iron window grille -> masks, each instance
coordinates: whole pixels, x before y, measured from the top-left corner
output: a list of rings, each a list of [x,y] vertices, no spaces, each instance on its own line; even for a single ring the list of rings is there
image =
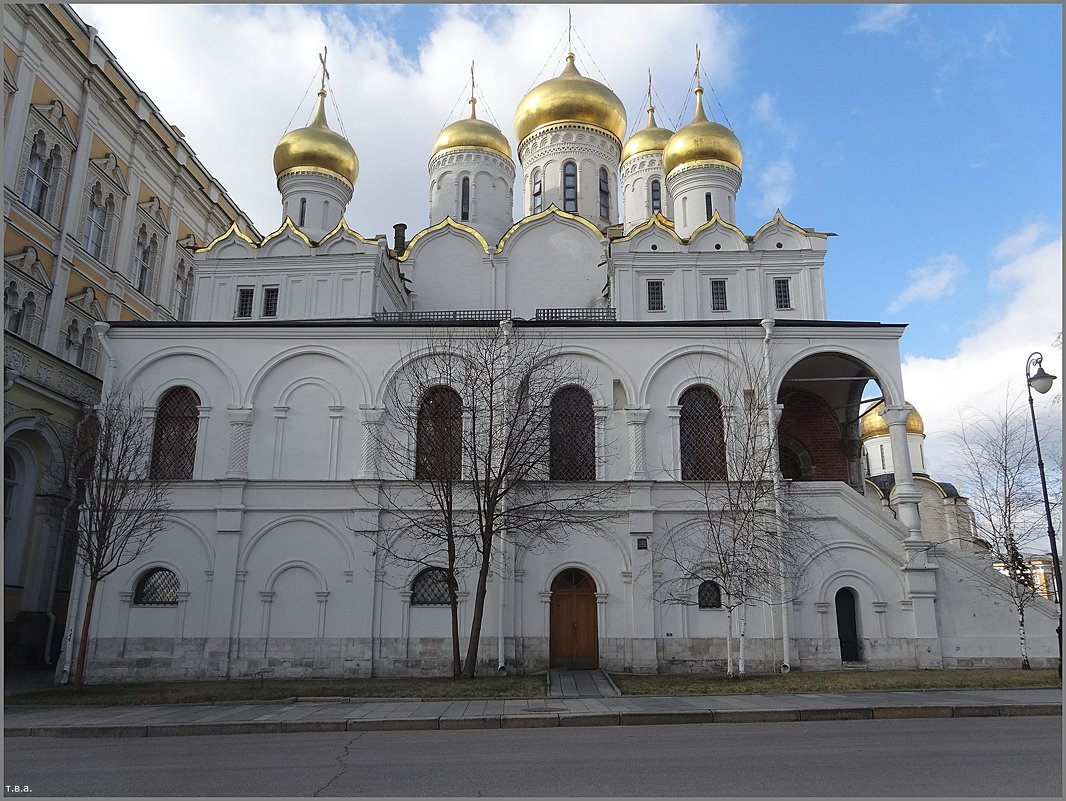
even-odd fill
[[[708,387],[699,385],[690,388],[683,393],[680,400],[681,478],[687,481],[714,481],[727,479],[726,469],[723,416],[719,397]]]
[[[237,300],[235,314],[235,318],[251,318],[254,304],[254,288],[246,287],[242,287],[237,289]]]
[[[133,599],[134,605],[157,606],[177,606],[179,599],[180,585],[174,572],[165,568],[153,568],[145,573],[137,583]]]
[[[723,279],[711,279],[711,299],[712,311],[728,311],[726,288],[726,281]]]
[[[572,481],[594,481],[596,468],[595,417],[591,396],[584,388],[570,385],[557,391],[551,401],[549,424],[550,438],[549,480]]]
[[[156,415],[149,478],[163,480],[188,480],[192,478],[199,422],[199,411],[200,399],[190,387],[175,387],[164,393],[160,400]]]
[[[661,210],[661,183],[657,180],[653,180],[651,183],[651,208],[652,214],[659,213]]]
[[[721,599],[721,589],[714,581],[703,581],[698,588],[698,608],[703,609],[716,609],[721,608],[722,604]]]
[[[790,284],[789,279],[774,279],[774,286],[775,306],[777,310],[791,309],[790,288]]]
[[[664,282],[661,280],[649,280],[647,283],[647,303],[648,311],[665,311],[664,298]]]
[[[425,569],[416,576],[412,583],[410,602],[412,606],[425,606],[450,605],[449,578],[447,571],[442,568],[435,567]]]
[[[426,392],[418,411],[416,441],[415,480],[439,480],[444,479],[459,480],[461,476],[462,452],[462,403],[459,394],[452,388],[445,386],[434,386]]]
[[[277,317],[279,294],[279,287],[276,286],[264,287],[262,314],[263,317]]]

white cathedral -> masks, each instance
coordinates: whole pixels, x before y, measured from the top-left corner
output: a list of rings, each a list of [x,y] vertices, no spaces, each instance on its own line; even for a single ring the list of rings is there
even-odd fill
[[[574,535],[557,549],[507,549],[490,580],[478,670],[536,672],[557,664],[642,672],[714,670],[725,664],[729,621],[716,589],[693,581],[690,596],[664,600],[655,589],[669,565],[655,563],[659,549],[700,513],[700,483],[728,480],[731,461],[723,436],[755,393],[775,414],[780,468],[820,545],[806,556],[802,593],[747,605],[746,636],[750,669],[941,668],[1018,664],[1016,612],[971,583],[972,533],[965,505],[953,488],[930,480],[924,464],[922,420],[906,401],[899,361],[903,325],[827,320],[824,273],[828,234],[792,223],[779,212],[752,234],[737,228],[735,208],[743,177],[742,145],[731,130],[708,119],[698,85],[693,120],[675,132],[659,126],[650,106],[645,127],[627,138],[627,110],[610,88],[580,73],[570,53],[560,74],[531,89],[514,113],[517,158],[503,132],[471,112],[441,131],[428,158],[429,221],[411,237],[397,224],[394,241],[364,237],[344,219],[360,169],[355,149],[327,124],[324,83],[311,124],[285,134],[273,153],[283,224],[260,241],[234,227],[196,252],[192,312],[188,321],[97,323],[107,386],[121,380],[144,390],[154,422],[152,469],[176,482],[169,527],[144,555],[103,582],[92,622],[87,676],[97,681],[224,677],[446,675],[450,669],[450,620],[435,567],[386,564],[373,545],[382,510],[368,501],[383,483],[412,481],[374,447],[388,391],[429,325],[459,333],[504,322],[547,333],[589,377],[586,387],[568,387],[565,401],[582,409],[595,468],[581,480],[618,484],[617,512],[601,536]],[[1055,606],[1041,599],[1027,618],[1032,663],[1053,664]],[[742,387],[729,379],[741,362],[768,365],[766,386]],[[473,576],[460,578],[460,631],[470,627]],[[723,451],[708,461],[685,453],[709,436]],[[72,592],[71,633],[87,590],[83,580]],[[863,414],[871,380],[884,404]],[[552,598],[564,592],[574,601],[556,609]],[[514,220],[515,191],[525,214]]]

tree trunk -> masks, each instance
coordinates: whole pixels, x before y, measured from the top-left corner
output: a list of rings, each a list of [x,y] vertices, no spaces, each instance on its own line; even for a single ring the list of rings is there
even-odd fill
[[[745,645],[746,647],[746,612],[745,610],[746,604],[741,603],[739,608],[740,612],[739,624],[738,673],[739,677],[743,678],[746,672]]]
[[[480,634],[482,626],[489,568],[491,563],[491,539],[484,549],[480,566],[473,610],[467,654],[462,673],[463,677],[474,678],[480,640]]]
[[[1020,647],[1022,659],[1022,669],[1027,670],[1031,669],[1027,651],[1024,616],[1024,608],[1019,606],[1018,612]]]
[[[733,615],[734,610],[732,606],[728,608],[727,625],[727,676],[731,678],[734,677],[732,643]]]
[[[90,581],[82,627],[79,639],[78,654],[75,672],[73,679],[73,685],[75,689],[81,688],[84,682],[84,675],[87,659],[87,646],[94,603],[98,580],[91,577]]]
[[[458,603],[458,597],[453,585],[450,589],[450,606],[452,649],[452,669],[453,677],[458,677],[462,669],[459,634]],[[454,575],[451,580],[454,582]]]

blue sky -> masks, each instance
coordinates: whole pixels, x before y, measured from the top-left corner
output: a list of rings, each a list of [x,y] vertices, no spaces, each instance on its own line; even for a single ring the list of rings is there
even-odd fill
[[[931,428],[949,429],[963,406],[990,406],[1023,387],[1024,359],[1031,350],[1044,350],[1050,371],[1061,375],[1061,351],[1051,345],[1061,326],[1062,114],[1062,11],[1059,5],[846,5],[573,5],[577,66],[612,87],[627,106],[631,131],[642,125],[647,69],[653,69],[660,125],[689,121],[695,46],[701,46],[709,112],[733,128],[745,148],[744,182],[738,197],[738,226],[753,234],[778,208],[798,225],[833,232],[825,270],[831,318],[909,323],[902,345],[906,391]],[[74,6],[146,91],[265,235],[280,224],[280,207],[270,163],[273,146],[296,113],[292,128],[306,123],[321,46],[328,43],[331,83],[345,131],[361,157],[361,173],[346,220],[368,237],[407,221],[410,235],[427,223],[426,161],[438,130],[464,112],[470,59],[476,60],[480,105],[514,142],[512,119],[518,100],[533,85],[558,73],[565,55],[567,6],[242,6]]]

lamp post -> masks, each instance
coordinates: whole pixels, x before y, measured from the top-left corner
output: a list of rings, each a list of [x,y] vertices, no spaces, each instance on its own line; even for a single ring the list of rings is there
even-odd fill
[[[1059,608],[1059,619],[1056,631],[1058,639],[1059,655],[1058,673],[1061,680],[1062,670],[1062,584],[1061,571],[1050,504],[1048,494],[1033,400],[1032,389],[1043,395],[1050,390],[1056,377],[1045,372],[1042,367],[1042,353],[1034,352],[1027,358],[1026,371],[1028,397],[1033,426],[1035,443],[1050,545],[1056,591],[1056,602]],[[1030,370],[1037,367],[1037,372],[1033,375]]]

